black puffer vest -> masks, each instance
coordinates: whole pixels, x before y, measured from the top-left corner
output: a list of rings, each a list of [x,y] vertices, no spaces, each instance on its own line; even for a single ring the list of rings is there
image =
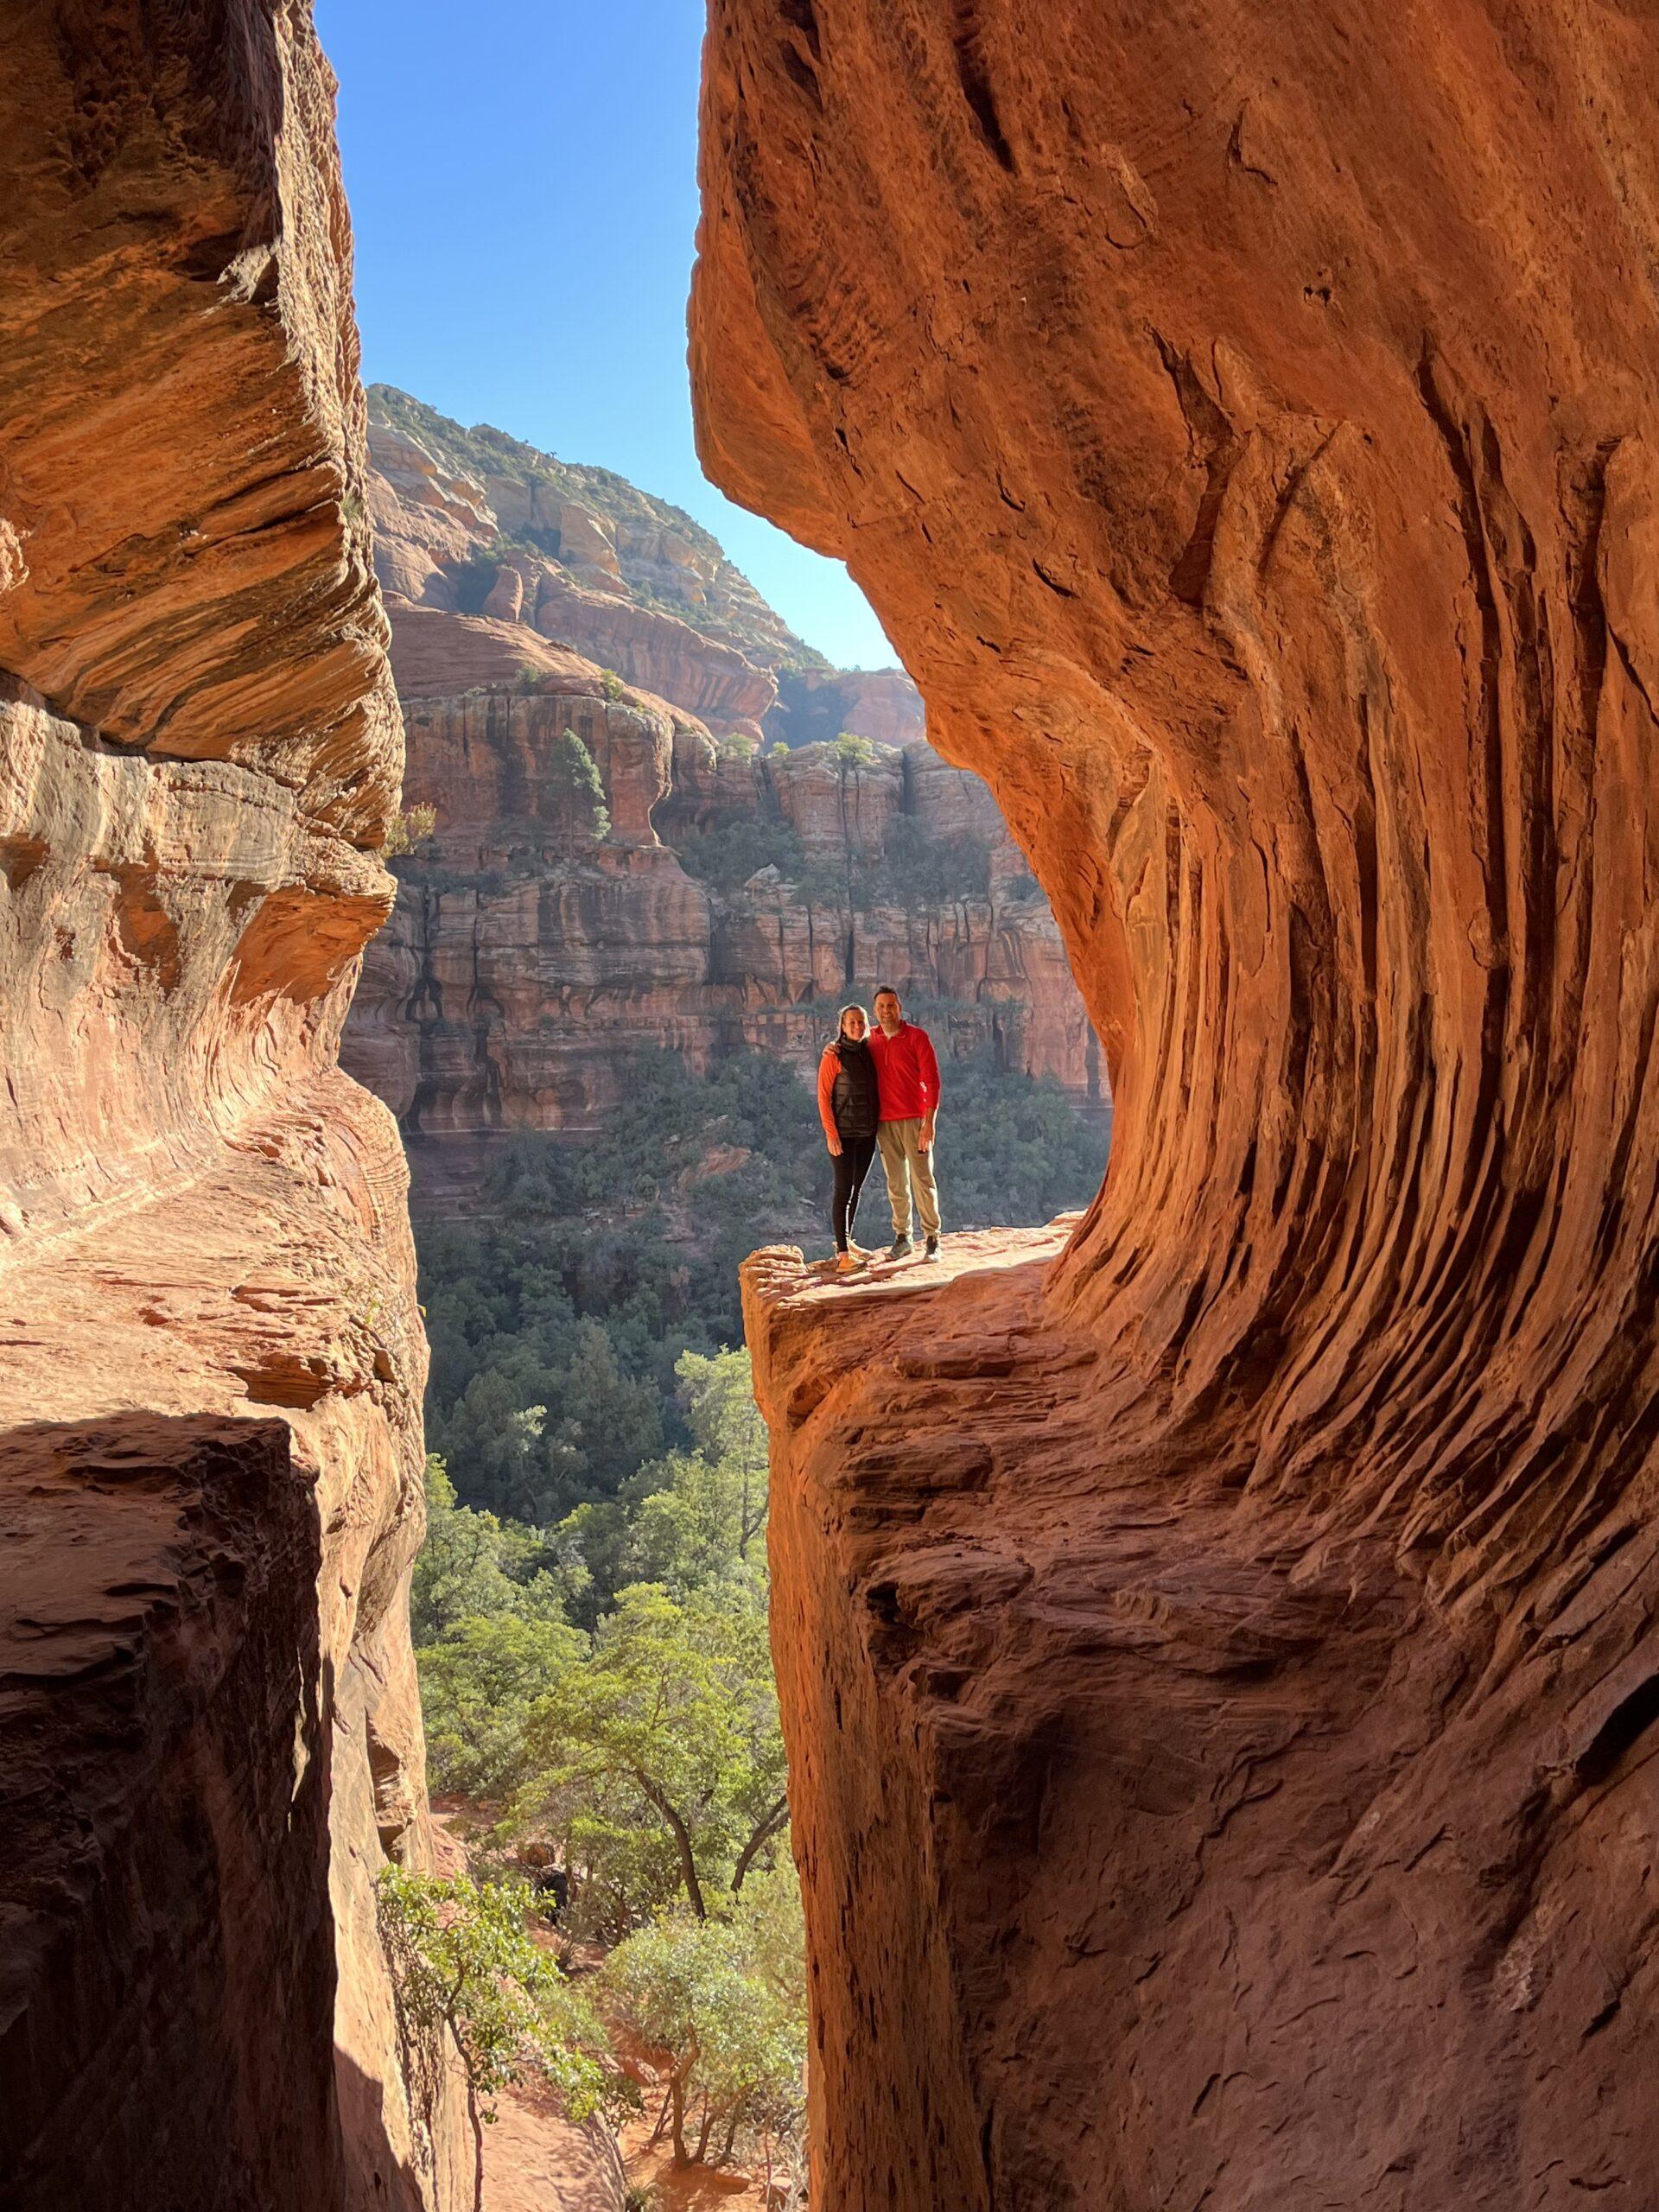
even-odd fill
[[[876,1067],[868,1043],[842,1038],[834,1046],[840,1065],[833,1086],[832,1111],[837,1130],[842,1138],[863,1138],[875,1135],[880,1120]]]

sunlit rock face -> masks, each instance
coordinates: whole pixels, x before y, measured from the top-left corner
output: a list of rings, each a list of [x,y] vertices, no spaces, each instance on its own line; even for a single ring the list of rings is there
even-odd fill
[[[391,1116],[337,1070],[335,1049],[363,944],[388,912],[394,887],[374,855],[397,794],[403,746],[370,550],[346,220],[333,142],[334,86],[302,7],[231,0],[184,12],[111,4],[10,11],[0,107],[0,1509],[6,1554],[0,1789],[10,1847],[0,1895],[0,2200],[46,2208],[436,2206],[461,2202],[444,2109],[408,2113],[370,1885],[388,1851],[418,1863],[425,1849],[423,1752],[407,1623],[407,1570],[421,1534],[419,1399],[425,1373],[399,1148]]]
[[[776,1255],[751,1268],[748,1322],[776,1448],[776,1630],[815,1966],[815,2148],[823,2201],[896,2207],[1504,2208],[1659,2199],[1659,2126],[1644,2059],[1657,2024],[1652,1838],[1659,1815],[1659,1548],[1653,1466],[1659,1118],[1648,1071],[1659,1004],[1656,797],[1659,16],[1635,5],[1224,8],[713,0],[703,107],[704,222],[692,329],[703,455],[726,489],[850,565],[925,695],[933,742],[989,781],[1046,889],[1110,1059],[1117,1120],[1109,1185],[1068,1237],[967,1250],[959,1279],[829,1298]]]
[[[470,1209],[502,1139],[518,1131],[590,1136],[628,1094],[641,1052],[666,1050],[701,1073],[737,1049],[779,1054],[810,1078],[839,1004],[889,980],[929,1007],[944,1051],[1062,1082],[1082,1106],[1109,1104],[1098,1052],[1050,912],[982,780],[946,764],[919,736],[901,747],[758,748],[741,739],[716,741],[698,717],[501,616],[472,616],[392,601],[392,658],[407,721],[409,807],[432,810],[433,829],[396,861],[399,897],[391,922],[369,947],[342,1047],[345,1065],[395,1109],[411,1145],[416,1211]],[[934,850],[935,881],[889,867],[876,896],[848,892],[852,873],[877,867],[898,827]],[[741,869],[715,882],[697,873],[699,848],[736,828],[758,840]],[[602,815],[575,803],[566,776],[571,737],[588,753],[602,792]],[[786,832],[789,873],[764,859]]]
[[[581,654],[699,717],[713,728],[756,736],[779,696],[775,666],[795,655],[815,660],[692,518],[605,470],[566,463],[486,425],[467,429],[393,387],[376,385],[371,396],[370,447],[377,568],[391,607],[484,615]],[[914,701],[908,679],[894,679]]]

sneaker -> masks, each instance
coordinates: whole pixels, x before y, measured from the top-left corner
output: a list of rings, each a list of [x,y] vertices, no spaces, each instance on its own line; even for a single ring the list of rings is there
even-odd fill
[[[836,1272],[840,1274],[849,1274],[861,1270],[866,1264],[865,1256],[850,1249],[838,1254],[836,1263]]]
[[[897,1236],[885,1255],[888,1261],[896,1261],[911,1255],[914,1249],[912,1240],[908,1235]]]
[[[938,1235],[926,1236],[924,1255],[925,1259],[931,1261],[938,1259],[940,1240]]]

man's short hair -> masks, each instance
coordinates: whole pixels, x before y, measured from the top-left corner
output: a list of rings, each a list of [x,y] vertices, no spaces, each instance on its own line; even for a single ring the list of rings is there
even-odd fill
[[[891,996],[903,1003],[899,991],[891,985],[885,984],[877,988],[872,996],[872,1005],[883,995]]]

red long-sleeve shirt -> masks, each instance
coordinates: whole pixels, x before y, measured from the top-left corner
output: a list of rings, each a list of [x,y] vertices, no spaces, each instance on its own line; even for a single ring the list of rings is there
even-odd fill
[[[937,1109],[941,1093],[938,1059],[926,1031],[903,1021],[891,1038],[878,1027],[872,1029],[869,1042],[877,1071],[880,1116],[881,1122],[924,1117]]]

